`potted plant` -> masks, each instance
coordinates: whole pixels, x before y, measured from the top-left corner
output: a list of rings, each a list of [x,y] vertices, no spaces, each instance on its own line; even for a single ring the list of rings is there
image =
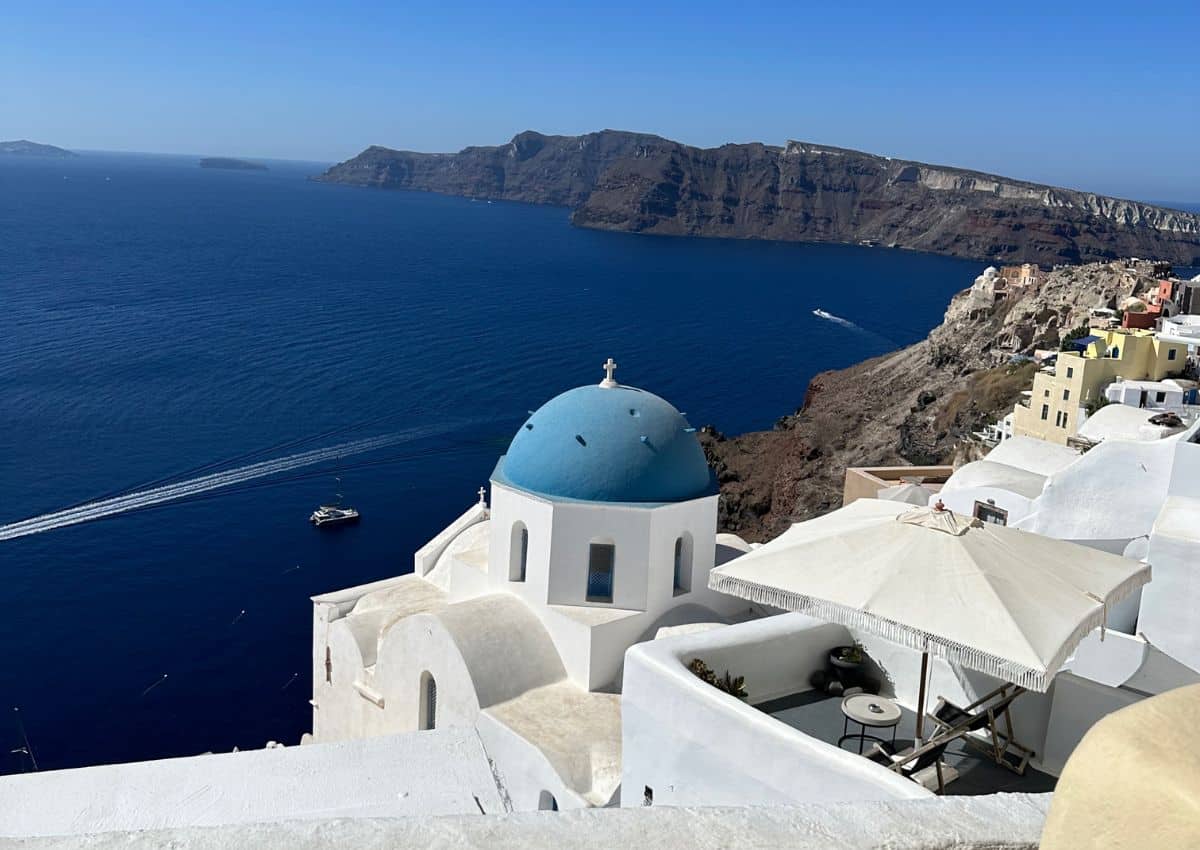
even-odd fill
[[[851,645],[835,647],[830,653],[830,663],[835,667],[842,670],[857,670],[864,663],[864,655],[861,645],[856,642]]]

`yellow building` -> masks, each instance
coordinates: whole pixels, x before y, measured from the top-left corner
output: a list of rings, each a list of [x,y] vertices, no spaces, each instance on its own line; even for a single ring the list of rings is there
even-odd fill
[[[1013,434],[1036,437],[1053,443],[1064,444],[1076,433],[1086,406],[1103,396],[1104,387],[1116,379],[1157,381],[1181,373],[1186,363],[1187,345],[1159,340],[1151,330],[1093,330],[1093,336],[1080,339],[1081,351],[1060,353],[1054,366],[1036,373],[1029,397],[1020,400],[1014,409]]]

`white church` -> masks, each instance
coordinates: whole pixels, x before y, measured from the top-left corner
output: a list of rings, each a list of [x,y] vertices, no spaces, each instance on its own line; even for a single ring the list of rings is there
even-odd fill
[[[717,489],[694,430],[676,408],[652,392],[617,383],[610,357],[602,382],[569,390],[546,402],[524,422],[491,476],[490,505],[482,488],[476,503],[415,554],[413,573],[314,597],[312,741],[327,742],[446,727],[474,728],[505,780],[515,810],[603,806],[613,802],[621,780],[620,690],[624,653],[633,644],[655,638],[663,628],[744,620],[756,614],[748,602],[708,590],[708,572],[751,548],[739,536],[717,533]]]

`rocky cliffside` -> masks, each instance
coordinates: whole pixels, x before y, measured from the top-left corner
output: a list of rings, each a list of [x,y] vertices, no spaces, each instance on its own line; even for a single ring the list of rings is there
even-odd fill
[[[354,158],[334,166],[317,179],[321,181],[384,188],[421,190],[464,196],[576,207],[586,199],[602,173],[616,162],[672,143],[652,135],[605,131],[576,137],[547,136],[532,131],[518,134],[508,144],[494,147],[469,147],[455,154],[435,154],[393,150],[373,145]]]
[[[456,154],[427,154],[373,147],[319,176],[322,181],[571,206],[573,222],[579,226],[659,234],[876,244],[981,259],[1049,265],[1130,256],[1155,257],[1186,265],[1200,264],[1200,215],[959,169],[886,158],[856,151],[798,142],[777,147],[754,143],[699,149],[651,135],[606,130],[577,137],[521,133],[505,146],[467,148]]]
[[[792,523],[839,507],[846,466],[945,463],[964,451],[963,438],[1010,410],[1021,390],[1029,387],[1035,367],[1030,363],[1009,364],[1014,354],[1030,354],[1034,348],[1057,347],[1062,335],[1086,322],[1088,311],[1095,306],[1114,307],[1123,297],[1145,291],[1157,282],[1148,263],[1092,263],[1050,272],[1038,288],[1011,300],[993,302],[967,290],[954,297],[941,324],[922,342],[843,370],[824,373],[812,380],[801,408],[779,420],[774,430],[727,438],[712,426],[702,430],[702,443],[721,484],[720,525],[751,540],[768,540]]]

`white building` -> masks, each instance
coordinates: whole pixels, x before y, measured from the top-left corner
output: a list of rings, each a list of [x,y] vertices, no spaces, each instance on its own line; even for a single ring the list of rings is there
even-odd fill
[[[1107,400],[1119,404],[1156,411],[1168,411],[1183,413],[1186,405],[1195,405],[1197,400],[1196,382],[1182,379],[1165,379],[1161,381],[1117,379],[1107,386],[1104,391]]]
[[[707,589],[711,568],[749,549],[738,537],[717,534],[717,489],[693,429],[675,408],[653,393],[616,383],[611,359],[603,382],[568,391],[545,403],[524,422],[492,474],[490,508],[481,500],[415,554],[413,574],[314,597],[312,740],[324,742],[449,726],[475,727],[502,774],[517,810],[608,804],[615,798],[620,780],[620,686],[625,649],[668,626],[748,617],[750,605]]]
[[[1200,315],[1188,314],[1182,314],[1163,318],[1157,336],[1167,341],[1186,343],[1189,347],[1189,353],[1195,354],[1197,346],[1200,342]]]

